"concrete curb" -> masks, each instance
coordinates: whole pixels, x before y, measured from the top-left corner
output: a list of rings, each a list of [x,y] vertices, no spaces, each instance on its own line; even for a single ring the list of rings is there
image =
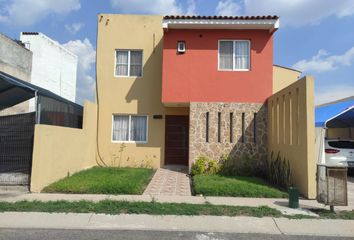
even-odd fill
[[[82,213],[78,214],[70,213],[67,214],[63,213],[41,213],[35,212],[29,213],[10,212],[0,213],[0,228],[27,228],[50,229],[72,229],[117,230],[144,230],[167,231],[189,231],[212,232],[245,233],[279,234],[292,235],[334,236],[350,237],[354,236],[354,220],[315,220],[311,219],[293,220],[282,218],[273,218],[267,217],[263,218],[247,217],[204,216],[179,216],[169,215],[165,216],[139,215],[130,215],[126,214],[118,215],[113,215]]]

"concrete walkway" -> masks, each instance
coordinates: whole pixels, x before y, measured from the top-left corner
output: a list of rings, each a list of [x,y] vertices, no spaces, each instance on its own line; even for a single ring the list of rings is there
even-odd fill
[[[52,229],[99,229],[104,230],[108,229],[125,230],[147,230],[170,231],[226,232],[231,233],[260,233],[267,234],[331,236],[354,237],[354,220],[314,220],[307,219],[297,220],[293,220],[282,218],[261,218],[247,217],[203,216],[175,216],[171,215],[163,216],[141,215],[126,215],[128,214],[116,215],[93,214],[85,213],[78,214],[68,213],[27,213],[8,212],[4,213],[0,213],[0,228],[29,228]]]
[[[151,181],[142,195],[157,196],[191,196],[190,179],[188,175],[188,171],[187,167],[181,166],[165,166],[165,168],[159,168],[155,173]]]

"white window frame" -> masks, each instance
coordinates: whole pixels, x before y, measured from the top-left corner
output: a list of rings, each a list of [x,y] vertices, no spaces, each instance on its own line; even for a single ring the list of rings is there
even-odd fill
[[[148,137],[149,119],[148,115],[127,114],[113,114],[112,117],[111,138],[111,142],[114,143],[133,143],[144,144],[148,143]],[[130,140],[131,138],[131,117],[134,116],[146,117],[146,141],[136,141]],[[126,141],[118,140],[114,140],[113,137],[113,133],[114,117],[116,116],[129,116],[128,131],[128,140]]]
[[[239,40],[225,39],[221,39],[223,40],[218,40],[218,71],[251,71],[251,41],[249,40]],[[233,68],[231,69],[224,69],[220,68],[220,42],[225,42],[223,41],[233,42]],[[237,42],[248,42],[249,44],[248,54],[249,56],[248,68],[246,69],[239,69],[234,66],[236,66],[235,55],[235,43]]]
[[[141,49],[115,49],[114,54],[114,77],[123,78],[141,78],[143,77],[144,55],[144,51]],[[141,51],[142,55],[142,63],[141,76],[130,76],[130,59],[131,51]],[[117,52],[120,51],[127,51],[128,53],[128,68],[127,75],[118,75],[116,74],[117,60]]]
[[[186,45],[185,41],[178,41],[177,44],[177,52],[180,53],[185,53],[186,49]]]

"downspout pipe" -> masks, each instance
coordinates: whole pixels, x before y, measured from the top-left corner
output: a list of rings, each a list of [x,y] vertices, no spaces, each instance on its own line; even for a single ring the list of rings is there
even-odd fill
[[[36,90],[35,93],[35,119],[36,117],[35,122],[36,124],[40,124],[40,120],[41,106],[38,99],[38,90]]]

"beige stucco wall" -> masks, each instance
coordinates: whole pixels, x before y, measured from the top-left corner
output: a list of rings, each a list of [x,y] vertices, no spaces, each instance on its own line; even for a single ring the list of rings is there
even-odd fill
[[[163,166],[164,162],[165,126],[165,115],[189,115],[189,109],[185,107],[181,108],[166,107],[161,103],[162,85],[162,39],[163,35],[162,24],[162,16],[126,15],[103,14],[98,16],[97,64],[97,75],[99,118],[98,142],[99,150],[99,154],[98,159],[108,165],[133,166],[138,166],[144,162],[149,162],[149,166],[156,167]],[[112,114],[137,114],[148,115],[148,142],[145,144],[125,143],[125,148],[121,151],[122,143],[112,143]],[[143,49],[143,77],[114,77],[115,59],[115,49]],[[163,119],[153,119],[153,115],[163,115]]]
[[[301,74],[299,71],[283,67],[275,65],[273,67],[273,93],[275,93],[296,82],[299,78]]]
[[[45,125],[36,125],[35,129],[33,155],[32,165],[31,182],[30,188],[32,192],[40,192],[43,188],[51,183],[67,176],[67,175],[96,165],[96,122],[97,124],[96,104],[86,102],[84,108],[83,129],[79,129],[62,127]]]
[[[276,155],[280,153],[281,157],[289,161],[291,168],[291,179],[294,185],[299,188],[300,192],[306,197],[311,199],[316,197],[316,172],[315,149],[314,103],[314,81],[312,77],[307,76],[297,81],[274,95],[269,99],[268,104],[269,134],[268,132],[269,155],[272,151]]]

